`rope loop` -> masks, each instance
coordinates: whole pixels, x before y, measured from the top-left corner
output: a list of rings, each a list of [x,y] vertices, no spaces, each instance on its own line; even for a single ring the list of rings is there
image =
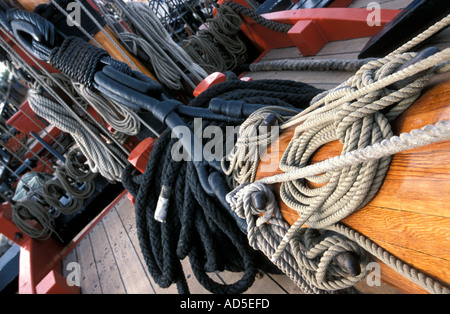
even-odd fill
[[[106,50],[95,46],[85,41],[80,38],[71,36],[64,39],[60,47],[57,47],[52,50],[49,57],[49,61],[51,65],[72,79],[89,88],[91,88],[93,84],[95,74],[105,65],[110,65],[119,71],[128,75],[132,73],[131,69],[126,63],[113,59]]]
[[[352,102],[345,103],[339,108],[335,117],[335,124],[337,136],[344,144],[346,131],[355,123],[371,115],[376,115],[376,113],[385,108],[400,105],[404,111],[407,103],[408,107],[417,97],[418,91],[422,90],[423,84],[417,84],[399,89],[395,89],[390,86],[372,91]],[[396,72],[401,66],[414,57],[417,53],[405,53],[405,54],[394,56],[389,56],[385,58],[369,62],[361,67],[356,73],[351,81],[351,84],[347,87],[352,92],[363,88]]]
[[[34,200],[26,199],[19,202],[13,206],[12,217],[14,222],[24,233],[33,238],[41,240],[45,240],[49,238],[54,231],[55,225],[54,219],[52,217],[48,212],[48,210],[39,202]],[[33,220],[39,222],[39,226],[32,225],[29,221]]]
[[[367,271],[366,267],[370,259],[369,254],[357,244],[340,235],[328,231],[322,232],[315,229],[305,228],[301,228],[293,237],[291,241],[292,252],[304,275],[312,284],[318,288],[330,291],[339,290],[350,287],[357,283],[367,275]]]
[[[37,58],[44,61],[48,61],[50,51],[61,43],[64,37],[64,36],[56,30],[52,23],[35,13],[24,10],[10,9],[5,12],[2,12],[0,19],[4,27],[11,31],[20,43]]]

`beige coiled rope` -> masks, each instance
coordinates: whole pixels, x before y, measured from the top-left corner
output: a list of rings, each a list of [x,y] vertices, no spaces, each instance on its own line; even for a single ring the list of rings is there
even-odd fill
[[[402,47],[384,58],[367,63],[351,78],[333,90],[317,96],[309,108],[283,124],[282,129],[297,125],[296,131],[280,162],[280,167],[285,173],[258,180],[254,184],[267,184],[282,183],[280,193],[283,201],[298,212],[300,218],[287,230],[270,257],[274,263],[289,250],[299,245],[299,232],[303,232],[301,227],[305,224],[312,228],[333,230],[348,236],[366,250],[378,257],[389,266],[418,284],[431,293],[449,293],[449,289],[430,278],[414,270],[386,252],[377,254],[379,250],[373,248],[374,244],[367,239],[361,239],[338,223],[342,219],[366,204],[375,196],[388,169],[391,156],[398,152],[450,139],[450,121],[443,121],[397,136],[393,136],[389,123],[406,109],[419,97],[422,90],[429,80],[435,75],[449,70],[450,49],[446,49],[401,70],[397,69],[413,57],[416,53],[406,53]],[[337,139],[344,143],[343,154],[313,165],[308,165],[309,158],[320,146]],[[232,208],[238,212],[245,203],[241,203],[241,199],[247,199],[247,195],[238,187],[226,197]],[[392,84],[423,71],[428,71],[413,82],[397,90],[390,88]],[[450,23],[450,16],[432,27],[433,32],[427,30],[421,38],[427,38]],[[328,183],[321,188],[309,189],[306,180],[318,183]],[[389,111],[383,115],[379,112],[387,107]],[[404,47],[412,47],[408,42]]]

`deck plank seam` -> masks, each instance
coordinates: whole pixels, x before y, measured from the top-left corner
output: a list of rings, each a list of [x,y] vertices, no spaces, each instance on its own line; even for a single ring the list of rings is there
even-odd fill
[[[121,217],[119,212],[115,206],[114,209],[115,210],[124,229],[127,237],[130,242],[131,246],[137,257],[143,270],[146,275],[148,281],[152,289],[154,294],[157,294],[152,282],[152,280],[150,279],[146,265],[142,262],[141,258],[137,251],[135,246],[131,238],[127,229],[124,224],[122,217]]]
[[[101,294],[103,294],[103,290],[102,283],[100,279],[99,270],[98,271],[97,261],[95,256],[94,249],[92,243],[90,232],[88,234],[88,238],[94,263],[99,285]]]
[[[116,266],[119,271],[118,271],[121,282],[125,292],[126,295],[127,293],[127,288],[125,284],[118,264],[117,261],[115,254],[110,241],[109,235],[104,225],[103,220],[100,222],[105,233],[108,244],[114,260]]]

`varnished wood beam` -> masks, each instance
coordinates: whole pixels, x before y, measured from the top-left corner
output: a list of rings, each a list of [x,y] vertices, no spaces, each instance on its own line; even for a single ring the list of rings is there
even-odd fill
[[[394,255],[423,272],[438,279],[445,284],[450,285],[450,165],[450,141],[446,141],[399,153],[393,156],[392,163],[379,192],[369,204],[346,218],[342,222],[363,234]],[[396,135],[442,120],[450,120],[450,80],[447,76],[430,88],[406,111],[393,122],[393,130]],[[396,273],[383,264],[381,279],[405,292],[412,293],[425,292],[421,288]],[[279,162],[294,133],[294,127],[282,133],[274,146],[279,150],[273,151],[270,147],[259,168],[271,162]],[[312,164],[340,154],[342,149],[342,144],[336,141],[322,146],[311,159]],[[281,210],[286,220],[292,225],[299,215],[280,200]],[[256,179],[283,172],[279,169],[271,173],[262,173],[259,169]],[[279,191],[280,184],[274,186],[274,191]]]

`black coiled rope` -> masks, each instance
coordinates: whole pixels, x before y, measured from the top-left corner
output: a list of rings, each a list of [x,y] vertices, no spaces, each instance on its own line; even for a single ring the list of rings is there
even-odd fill
[[[189,105],[195,107],[208,107],[210,100],[217,97],[226,100],[241,100],[247,103],[276,106],[303,108],[308,105],[310,100],[317,94],[322,91],[310,85],[300,82],[285,80],[272,80],[268,79],[264,80],[246,81],[239,80],[235,74],[231,72],[226,72],[227,76],[227,81],[209,88],[189,103]]]
[[[245,234],[240,230],[236,221],[217,199],[208,195],[202,188],[193,161],[174,161],[171,154],[173,147],[179,139],[171,138],[171,133],[169,129],[159,137],[152,152],[144,174],[137,174],[133,166],[126,166],[122,176],[122,184],[135,197],[136,225],[141,249],[150,273],[157,284],[165,289],[175,282],[180,293],[188,293],[189,291],[180,261],[188,256],[194,274],[200,284],[213,293],[242,293],[252,285],[259,270],[270,272],[280,272],[261,253],[253,250],[249,245]],[[306,84],[288,81],[271,81],[264,83],[238,81],[235,76],[229,74],[230,81],[214,86],[192,101],[191,106],[206,107],[212,97],[249,101],[258,96],[262,104],[292,106],[299,108],[305,108],[311,99],[321,91]],[[242,278],[233,284],[221,284],[211,279],[207,273],[224,270],[243,272]],[[159,197],[163,186],[169,199],[168,213],[165,222],[158,222],[154,217]],[[202,119],[202,129],[212,125],[220,127],[225,133],[226,123]],[[185,121],[192,131],[193,121]]]
[[[126,64],[111,58],[107,51],[91,44],[78,37],[66,37],[60,46],[52,50],[49,57],[49,61],[52,66],[60,71],[64,74],[89,88],[92,87],[95,74],[106,64],[110,64],[124,73],[131,74],[131,68]]]
[[[177,139],[171,139],[171,131],[166,131],[159,138],[152,152],[145,173],[141,175],[133,175],[134,167],[130,166],[126,167],[123,174],[122,181],[127,190],[136,198],[135,208],[136,214],[136,222],[141,250],[152,277],[159,286],[166,288],[175,282],[180,293],[188,293],[189,291],[180,261],[188,256],[194,274],[197,279],[205,288],[214,293],[241,293],[251,286],[254,280],[258,269],[255,263],[255,253],[249,246],[245,235],[239,229],[234,220],[220,205],[217,200],[204,193],[199,182],[193,163],[189,162],[177,162],[172,159],[170,147],[176,143]],[[163,185],[172,187],[172,193],[166,221],[162,224],[154,219],[154,215],[161,189]],[[243,277],[235,283],[228,285],[219,284],[210,278],[207,273],[222,270],[237,271],[244,271]]]

